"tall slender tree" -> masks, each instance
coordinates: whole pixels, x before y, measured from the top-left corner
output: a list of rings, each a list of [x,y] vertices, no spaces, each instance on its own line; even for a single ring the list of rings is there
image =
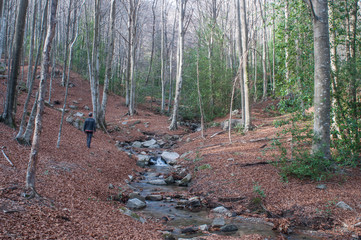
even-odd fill
[[[51,6],[51,10],[50,21],[48,25],[48,29],[46,38],[44,46],[43,54],[41,66],[41,70],[39,88],[39,94],[38,107],[37,109],[35,129],[33,137],[31,151],[27,170],[26,179],[26,188],[29,193],[29,197],[33,197],[36,196],[35,179],[36,181],[36,170],[38,158],[40,139],[41,134],[42,130],[42,119],[44,108],[44,103],[46,87],[46,81],[48,77],[49,68],[50,64],[50,53],[54,36],[55,35],[56,19],[58,0],[52,0]]]
[[[175,130],[178,128],[177,121],[179,104],[181,91],[182,87],[183,77],[183,61],[184,41],[184,37],[186,32],[185,29],[184,23],[186,8],[188,0],[179,0],[179,7],[178,5],[179,11],[178,33],[177,64],[177,69],[176,86],[176,90],[174,99],[174,103],[171,123],[169,127],[170,130]]]
[[[103,91],[103,96],[102,103],[99,116],[99,124],[102,128],[106,129],[105,115],[106,111],[108,98],[109,88],[109,83],[111,78],[112,68],[113,56],[114,48],[115,28],[116,6],[116,2],[117,1],[113,0],[111,2],[110,18],[109,27],[109,36],[108,53],[106,61],[106,67],[104,84]]]
[[[330,142],[330,108],[331,104],[330,97],[330,70],[331,72],[330,63],[330,48],[329,35],[328,12],[328,0],[310,0],[309,2],[313,15],[314,45],[314,58],[315,62],[314,81],[314,107],[315,111],[314,116],[314,139],[312,147],[313,153],[317,154],[321,154],[326,158],[331,159]]]
[[[12,53],[13,52],[10,76],[8,80],[7,87],[6,99],[3,113],[0,119],[2,121],[6,124],[12,127],[15,127],[15,116],[14,112],[16,103],[15,104],[16,94],[16,90],[18,75],[19,75],[21,55],[23,46],[24,33],[25,25],[26,15],[28,4],[28,0],[21,0],[19,5],[16,24],[15,35],[15,40]]]

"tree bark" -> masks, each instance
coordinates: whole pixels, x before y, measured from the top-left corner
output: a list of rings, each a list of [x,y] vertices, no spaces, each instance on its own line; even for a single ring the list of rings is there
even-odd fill
[[[28,92],[27,97],[24,106],[21,121],[18,133],[16,137],[18,141],[22,142],[22,141],[24,137],[24,132],[25,122],[27,111],[28,106],[33,89],[33,85],[35,80],[36,73],[41,51],[42,44],[43,40],[43,36],[45,31],[45,27],[47,19],[48,5],[48,0],[46,2],[45,8],[43,12],[41,28],[39,43],[36,59],[33,72],[31,71],[31,67],[27,70],[32,73],[30,79],[27,80],[29,81]]]
[[[174,104],[173,108],[172,119],[171,123],[169,127],[170,130],[174,130],[178,129],[177,122],[179,103],[180,99],[180,95],[182,87],[183,75],[183,61],[184,41],[185,31],[184,26],[184,22],[187,0],[179,0],[179,19],[178,36],[179,34],[178,41],[177,63],[177,69],[176,88],[174,100]]]
[[[139,0],[130,0],[129,3],[130,3],[129,8],[129,26],[130,42],[129,40],[130,48],[129,71],[130,92],[129,101],[128,112],[131,117],[135,114],[135,91],[136,87],[135,76],[135,66],[136,48],[137,26],[139,6],[140,3]]]
[[[103,91],[103,96],[101,108],[99,116],[99,122],[100,126],[104,129],[106,129],[105,115],[106,111],[109,89],[109,82],[111,78],[114,47],[115,29],[115,20],[116,8],[116,4],[115,0],[111,0],[111,7],[110,20],[109,25],[110,39],[108,47],[108,53],[106,63],[106,68],[104,84]]]
[[[42,130],[42,118],[44,107],[44,101],[46,88],[45,87],[48,76],[50,61],[50,53],[52,45],[52,41],[54,37],[55,33],[56,21],[56,14],[57,10],[58,0],[52,0],[51,8],[50,23],[48,27],[47,35],[44,46],[41,68],[41,76],[39,86],[39,97],[36,118],[35,123],[36,121],[35,127],[30,156],[27,170],[26,181],[26,189],[31,191],[30,195],[31,197],[36,195],[35,183],[36,175],[36,171],[39,149],[41,132]]]
[[[98,122],[99,106],[99,70],[98,66],[99,60],[99,33],[100,11],[100,4],[101,0],[95,0],[94,3],[95,8],[94,17],[94,34],[93,38],[92,55],[92,66],[91,89],[93,112],[94,119]]]
[[[243,77],[244,83],[243,81],[244,91],[244,118],[245,116],[244,125],[244,130],[245,132],[251,129],[252,128],[251,115],[250,103],[249,90],[249,86],[248,65],[248,33],[247,29],[248,27],[246,19],[246,14],[247,12],[246,7],[245,0],[240,0],[240,8],[241,10],[240,15],[242,26],[242,47],[243,51],[242,55]]]
[[[15,40],[12,60],[10,78],[8,79],[6,100],[5,102],[4,111],[0,120],[5,121],[3,122],[14,129],[16,124],[15,121],[15,115],[14,111],[16,103],[15,101],[16,97],[16,91],[17,81],[19,73],[21,56],[23,44],[25,23],[26,15],[28,4],[28,0],[21,0],[20,2],[16,24]]]
[[[313,9],[315,14],[313,18],[314,40],[314,55],[315,61],[314,84],[314,107],[315,111],[314,116],[314,139],[312,147],[313,154],[320,154],[327,159],[331,159],[330,144],[330,71],[330,49],[329,36],[328,13],[328,0],[312,0]]]
[[[71,14],[72,4],[73,0],[70,0],[69,3],[68,11],[67,16],[66,30],[65,43],[64,60],[63,69],[62,82],[62,86],[65,86],[66,77],[67,65],[68,61],[68,57],[69,51],[68,52],[69,42],[69,36],[71,20]]]
[[[28,68],[27,83],[26,85],[28,89],[30,88],[30,84],[32,73],[33,72],[29,70],[32,69],[33,57],[34,46],[35,36],[36,21],[37,9],[37,2],[39,1],[34,1],[33,7],[33,11],[32,22],[30,31],[31,31],[29,51],[28,64]]]

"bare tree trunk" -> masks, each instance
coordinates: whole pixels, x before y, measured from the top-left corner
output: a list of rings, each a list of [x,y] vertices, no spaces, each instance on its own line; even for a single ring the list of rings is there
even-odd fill
[[[133,116],[135,112],[135,90],[136,86],[135,77],[135,65],[136,49],[137,27],[137,22],[139,6],[140,3],[139,0],[130,0],[129,3],[130,3],[129,10],[129,25],[130,43],[129,41],[130,47],[130,57],[129,68],[130,74],[129,72],[130,92],[129,101],[128,112],[130,116]]]
[[[289,51],[288,47],[289,37],[289,0],[285,0],[285,47],[285,82],[288,83],[289,83],[290,79],[289,78],[290,73],[289,66]]]
[[[35,40],[36,24],[37,6],[37,2],[39,1],[34,0],[33,7],[33,12],[31,29],[30,44],[29,48],[28,67],[27,83],[26,85],[28,89],[30,88],[30,84],[32,73],[31,69],[32,69],[33,58],[34,44]]]
[[[73,41],[69,46],[69,55],[68,72],[66,78],[66,89],[65,94],[63,107],[62,111],[61,120],[59,128],[57,144],[57,146],[55,147],[59,148],[60,147],[61,135],[62,131],[63,123],[65,112],[68,94],[69,84],[70,74],[72,63],[72,61],[73,49],[78,37],[79,21],[77,21],[77,11],[75,8],[74,15],[74,29],[76,29],[76,32],[73,37]],[[75,23],[77,23],[76,27],[75,24]]]
[[[335,17],[334,12],[335,8],[334,3],[335,5],[334,0],[331,1],[332,7],[329,8],[330,12],[329,14],[330,20],[329,22],[330,26],[330,49],[331,53],[330,57],[331,63],[331,68],[332,88],[333,96],[331,105],[334,112],[332,122],[332,126],[339,134],[340,132],[336,111],[337,107],[341,107],[341,104],[338,104],[339,100],[338,83],[338,62],[337,49],[338,45],[336,39],[336,27],[334,24]]]
[[[7,2],[6,0],[1,3],[2,8],[1,15],[0,23],[1,21],[0,32],[0,60],[2,57],[3,50],[4,46],[4,43],[6,31],[6,23],[7,15],[5,14],[6,12],[7,4],[8,0]]]
[[[161,104],[161,112],[164,113],[165,107],[165,64],[165,21],[165,0],[162,0],[162,4],[161,9],[162,13],[161,14],[161,55],[161,93],[162,97]]]
[[[28,4],[28,0],[21,0],[20,2],[17,20],[16,23],[16,30],[14,47],[11,67],[11,71],[10,78],[8,79],[6,100],[5,102],[4,111],[0,119],[2,121],[9,126],[14,128],[16,124],[15,121],[15,116],[14,111],[16,103],[15,104],[17,80],[19,73],[21,56],[23,44],[25,23],[26,15]]]
[[[148,72],[145,83],[147,85],[149,81],[150,76],[152,68],[154,55],[155,41],[155,37],[156,19],[156,15],[155,10],[157,2],[157,0],[155,0],[153,1],[152,10],[153,16],[152,33],[152,43],[151,52],[150,61],[149,65]],[[163,10],[163,6],[162,4],[162,8]],[[163,41],[162,39],[161,41]]]
[[[173,110],[171,123],[169,127],[170,130],[175,130],[178,128],[177,123],[178,110],[179,106],[180,96],[182,86],[183,68],[183,58],[184,42],[185,30],[184,26],[184,22],[187,0],[179,0],[179,19],[178,36],[179,34],[178,41],[177,66],[176,92],[175,93]]]
[[[90,55],[91,48],[90,41],[89,31],[90,31],[88,24],[88,17],[87,7],[85,3],[84,7],[85,11],[85,35],[86,39],[87,53],[87,57],[88,71],[90,83],[92,84],[92,63],[90,57],[91,53]]]
[[[314,116],[314,139],[312,148],[313,154],[321,154],[326,158],[331,159],[330,144],[330,71],[330,48],[329,37],[328,14],[328,0],[312,0],[311,2],[313,6],[314,14],[313,22],[314,36],[314,50],[315,66],[314,87],[315,85],[314,94],[314,107],[315,111]]]
[[[260,0],[259,1],[259,3],[262,17],[263,23],[263,34],[262,32],[263,39],[262,58],[263,76],[263,92],[262,99],[265,100],[266,100],[267,96],[268,81],[267,80],[267,34],[266,23],[265,0],[263,2],[263,7]]]
[[[95,6],[94,21],[94,31],[92,53],[92,65],[91,90],[94,120],[95,119],[97,123],[98,121],[99,107],[99,70],[98,66],[99,60],[99,33],[100,11],[100,4],[101,0],[95,0],[94,2]]]
[[[65,52],[63,68],[62,82],[62,86],[65,86],[66,77],[67,65],[68,61],[68,57],[69,51],[68,52],[69,42],[69,36],[71,20],[71,10],[73,6],[72,7],[73,0],[70,0],[69,3],[66,27],[66,33]]]
[[[244,87],[244,108],[245,116],[244,127],[244,131],[246,131],[250,130],[252,126],[251,119],[250,99],[249,94],[249,86],[248,65],[248,31],[247,29],[248,27],[246,19],[246,12],[247,14],[245,0],[241,0],[240,3],[241,12],[242,32],[243,41],[242,42],[242,47],[243,51],[242,58],[243,71]]]
[[[200,47],[198,45],[197,52],[197,87],[198,99],[199,109],[201,117],[201,137],[204,138],[204,113],[202,104],[202,100],[200,88],[200,84],[199,77],[200,79],[199,68],[199,49]]]
[[[53,80],[55,76],[56,62],[56,53],[57,39],[54,39],[54,47],[52,49],[52,56],[51,54],[52,62],[52,67],[50,81],[49,86],[49,90],[48,95],[49,93],[48,102],[49,103],[51,102],[52,92],[52,88]]]
[[[272,72],[273,86],[272,90],[273,92],[273,96],[275,96],[276,87],[275,72],[275,65],[276,59],[275,55],[276,57],[275,50],[275,32],[276,34],[275,27],[275,8],[273,5],[273,48],[272,55],[273,59],[272,64]]]
[[[31,140],[29,139],[33,136],[32,135],[34,128],[34,123],[36,115],[38,99],[39,92],[37,90],[36,95],[33,105],[32,110],[30,114],[27,126],[22,138],[16,139],[21,142],[20,143],[28,145],[31,145]]]
[[[241,18],[240,0],[236,0],[236,6],[237,26],[236,25],[237,30],[237,34],[238,58],[239,61],[238,76],[240,82],[241,96],[241,100],[242,120],[242,124],[244,127],[246,118],[245,113],[245,98],[244,83],[243,62],[244,61],[243,56],[243,52],[247,49],[243,49],[243,41],[246,39],[242,39],[242,35]]]
[[[33,86],[35,79],[37,68],[38,63],[40,56],[41,49],[43,36],[45,31],[45,27],[47,19],[48,5],[48,0],[46,2],[45,8],[43,12],[41,28],[39,43],[38,50],[35,63],[34,69],[30,79],[29,84],[27,97],[25,102],[21,121],[18,133],[16,137],[16,138],[19,142],[23,142],[24,134],[25,121],[27,112],[27,109],[33,89]],[[27,70],[31,72],[30,68]]]
[[[101,108],[99,116],[99,122],[100,126],[104,129],[106,129],[105,115],[106,111],[108,97],[109,87],[109,82],[111,78],[114,47],[115,29],[115,22],[116,4],[115,0],[111,0],[111,9],[109,26],[110,40],[108,46],[108,54],[106,62],[106,68],[104,84],[103,91],[103,96]]]
[[[51,8],[50,23],[48,29],[47,35],[44,46],[41,68],[41,76],[39,86],[39,96],[37,113],[35,123],[36,121],[35,127],[30,156],[27,170],[26,181],[26,189],[30,191],[30,198],[36,195],[35,183],[37,162],[39,149],[40,139],[42,128],[42,117],[44,109],[45,87],[46,81],[48,77],[49,68],[50,62],[50,53],[52,45],[52,41],[54,37],[55,33],[56,21],[56,16],[58,0],[52,0]]]

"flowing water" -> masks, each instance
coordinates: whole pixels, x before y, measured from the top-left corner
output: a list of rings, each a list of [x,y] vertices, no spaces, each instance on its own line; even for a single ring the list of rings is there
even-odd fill
[[[182,233],[182,229],[192,227],[192,229],[198,229],[199,226],[204,225],[211,226],[213,219],[209,217],[209,210],[204,210],[197,212],[193,212],[176,208],[178,202],[184,192],[187,191],[187,188],[174,185],[152,185],[148,183],[149,181],[163,179],[164,175],[170,172],[172,167],[169,166],[160,158],[152,158],[150,161],[150,171],[144,172],[143,179],[138,182],[133,182],[131,185],[139,191],[142,196],[161,194],[165,196],[162,201],[146,201],[147,207],[139,211],[144,215],[153,218],[165,220],[164,221],[167,227],[173,229],[172,235],[176,238],[190,238],[207,234],[200,231],[195,232],[191,230],[191,234]],[[273,231],[271,226],[258,219],[253,219],[237,216],[229,218],[225,218],[226,224],[231,224],[237,226],[238,230],[233,232],[225,233],[220,231],[212,233],[223,235],[242,236],[252,234],[259,234],[265,237],[265,239],[276,239],[279,233]],[[320,239],[304,235],[298,234],[290,234],[287,238],[292,240],[301,239]]]

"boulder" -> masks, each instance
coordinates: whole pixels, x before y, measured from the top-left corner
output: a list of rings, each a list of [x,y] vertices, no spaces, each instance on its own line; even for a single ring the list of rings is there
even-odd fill
[[[77,106],[73,105],[69,105],[69,108],[74,110],[78,108]]]
[[[72,116],[68,116],[66,119],[66,123],[67,122],[71,124],[74,122],[74,118]]]
[[[203,224],[205,225],[201,225],[197,228],[201,231],[208,231],[208,227],[209,228],[207,224]]]
[[[239,119],[232,119],[231,122],[231,129],[235,128],[237,126],[242,126],[242,121]],[[229,126],[229,120],[227,120],[221,123],[221,128],[224,130],[228,130]]]
[[[141,209],[146,207],[146,203],[136,198],[128,200],[127,204],[126,206],[131,209]]]
[[[78,112],[74,114],[74,117],[83,117],[84,115],[84,113],[80,112]]]
[[[202,209],[203,205],[202,205],[200,200],[199,197],[192,197],[194,198],[190,198],[186,203],[186,208],[191,211],[194,212],[200,211]]]
[[[175,152],[163,152],[161,155],[161,157],[165,160],[167,164],[171,165],[175,165],[177,162],[178,157],[179,159],[179,154]]]
[[[149,165],[150,156],[146,155],[137,155],[137,165],[141,167],[145,167],[145,166]]]
[[[124,207],[123,206],[120,210],[121,213],[123,214],[131,217],[137,221],[142,222],[140,223],[145,223],[146,221],[145,219],[139,216],[139,215]]]
[[[142,147],[142,143],[138,141],[136,141],[132,143],[134,144],[130,145],[134,148],[141,148]]]
[[[156,140],[152,139],[151,140],[143,142],[142,145],[147,148],[149,148],[151,146],[156,144],[158,142]]]
[[[179,186],[188,186],[188,185],[190,182],[192,178],[191,174],[187,174],[179,183]]]
[[[217,214],[219,214],[224,215],[230,217],[232,216],[232,213],[226,208],[222,206],[215,208],[210,211]]]
[[[147,195],[145,199],[151,201],[159,201],[163,200],[163,196],[161,195]]]
[[[175,181],[173,177],[174,176],[170,176],[166,178],[165,181],[167,184],[173,184]]]
[[[339,202],[335,205],[340,208],[345,210],[349,210],[352,211],[353,210],[349,205],[342,201]]]
[[[129,195],[129,199],[138,199],[143,202],[145,202],[146,199],[138,193],[136,192],[131,193]]]
[[[214,227],[223,227],[225,225],[225,221],[224,218],[215,218],[213,221],[211,226]]]
[[[236,225],[230,224],[228,225],[226,225],[220,228],[221,231],[224,232],[233,232],[238,231],[238,227]]]

